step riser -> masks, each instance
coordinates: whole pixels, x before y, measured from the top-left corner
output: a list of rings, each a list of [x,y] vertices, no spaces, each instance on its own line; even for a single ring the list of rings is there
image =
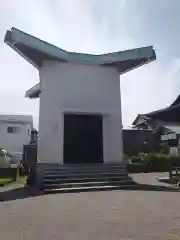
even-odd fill
[[[47,188],[53,188],[58,186],[59,188],[72,187],[78,187],[95,186],[106,186],[110,185],[114,186],[121,185],[126,185],[130,183],[134,183],[133,182],[132,180],[118,180],[114,181],[110,181],[94,182],[90,182],[74,183],[54,183],[50,184],[50,183],[44,185],[46,189]]]
[[[62,165],[58,164],[52,165],[48,165],[48,169],[49,167],[52,168],[69,168],[67,169],[72,168],[91,168],[102,167],[100,168],[105,167],[122,167],[125,165],[123,164],[118,164],[116,163],[112,164],[114,163],[109,164],[105,163],[101,164],[103,163],[95,163],[93,164],[64,164]]]
[[[74,179],[79,178],[95,178],[93,177],[97,178],[110,177],[112,176],[123,177],[128,175],[125,173],[103,173],[99,174],[89,173],[90,174],[84,173],[86,174],[62,174],[64,175],[60,174],[48,174],[44,175],[44,178],[47,179],[65,179],[70,178]]]
[[[81,174],[90,173],[97,173],[95,174],[102,173],[110,173],[108,172],[117,173],[115,172],[119,173],[124,172],[124,169],[94,169],[88,170],[90,169],[82,170],[78,170],[80,169],[74,170],[59,170],[55,169],[57,170],[48,170],[44,171],[44,174],[51,174],[49,173],[56,174],[79,174],[83,173]]]
[[[78,183],[82,182],[81,183],[85,182],[83,183],[90,182],[97,182],[112,181],[117,181],[130,179],[127,177],[122,177],[124,178],[116,177],[115,176],[113,177],[99,178],[95,177],[97,178],[86,178],[70,179],[44,179],[43,183],[45,184],[48,183],[73,183],[80,182]]]
[[[109,172],[113,171],[111,172],[116,171],[124,171],[124,168],[103,168],[105,169],[101,168],[95,168],[89,169],[90,168],[86,169],[44,169],[44,171],[45,173],[50,172],[63,172],[61,173],[66,172],[71,172],[69,173],[74,172],[96,172],[111,171]]]
[[[48,165],[48,167],[55,168],[59,167],[62,168],[72,168],[76,167],[78,168],[97,167],[113,167],[115,166],[122,167],[124,166],[124,162],[123,164],[113,163],[110,164],[109,162],[109,164],[105,163],[96,163],[92,164],[89,163],[85,164],[62,164],[64,165],[58,164]]]

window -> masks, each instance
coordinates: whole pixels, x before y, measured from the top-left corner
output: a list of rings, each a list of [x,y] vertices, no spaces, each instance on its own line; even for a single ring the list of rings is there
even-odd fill
[[[13,134],[14,133],[18,133],[20,129],[20,127],[14,127],[10,126],[12,127],[7,127],[7,133]]]

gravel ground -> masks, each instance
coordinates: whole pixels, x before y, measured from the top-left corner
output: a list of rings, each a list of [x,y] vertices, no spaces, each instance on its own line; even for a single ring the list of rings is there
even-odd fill
[[[159,191],[131,191],[126,191],[87,192],[79,193],[54,194],[41,196],[35,196],[20,198],[16,200],[5,201],[0,203],[0,240],[19,240],[23,239],[30,240],[46,240],[63,239],[84,240],[88,239],[99,240],[112,240],[116,239],[131,240],[129,239],[138,240],[155,239],[159,240],[172,239],[180,239],[180,209],[179,192]],[[132,177],[141,181],[146,180],[147,184],[156,179],[156,174],[139,174]]]

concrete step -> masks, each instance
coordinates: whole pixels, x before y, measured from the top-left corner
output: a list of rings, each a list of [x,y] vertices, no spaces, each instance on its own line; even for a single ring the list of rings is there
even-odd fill
[[[99,166],[122,166],[124,162],[119,162],[121,163],[87,163],[77,164],[79,163],[75,164],[62,164],[64,165],[59,164],[55,164],[50,166],[51,168],[51,166],[60,167],[66,168],[73,167],[84,167]]]
[[[94,182],[111,181],[117,181],[122,180],[126,179],[124,180],[131,179],[127,176],[125,176],[121,177],[116,175],[114,176],[105,176],[102,178],[101,176],[101,178],[97,176],[91,177],[87,177],[83,176],[85,177],[73,178],[58,178],[54,179],[50,178],[49,179],[45,178],[43,180],[43,184],[50,183],[65,183],[82,182]]]
[[[136,189],[136,185],[132,184],[128,184],[130,185],[113,186],[113,185],[98,186],[84,187],[62,188],[45,189],[44,188],[44,193],[48,194],[51,193],[71,193],[80,192],[97,191],[106,191],[119,190]]]
[[[101,186],[109,186],[107,185],[113,186],[117,186],[133,184],[134,182],[131,180],[118,180],[116,181],[104,181],[98,182],[100,181],[94,182],[80,182],[64,183],[55,183],[49,184],[51,183],[47,184],[47,182],[44,186],[44,190],[45,189],[49,188],[47,189],[65,188],[84,187]]]
[[[44,174],[46,174],[53,173],[51,174],[57,173],[64,174],[79,173],[79,174],[82,173],[86,173],[91,172],[95,173],[108,172],[125,172],[125,169],[121,168],[112,168],[114,169],[110,168],[105,168],[100,169],[48,169],[44,170]]]
[[[43,185],[42,187],[46,193],[46,191],[55,192],[60,190],[61,192],[70,191],[89,191],[89,189],[94,190],[109,189],[113,189],[118,188],[122,186],[129,185],[133,185],[134,183],[125,170],[123,164],[92,164],[80,165],[76,164],[74,165],[57,165],[57,167],[53,167],[45,169],[44,170]]]
[[[57,171],[62,170],[60,171],[69,170],[76,170],[74,169],[83,170],[88,170],[92,169],[96,170],[95,169],[99,170],[104,169],[124,169],[124,166],[121,164],[86,164],[82,165],[78,164],[73,164],[75,165],[58,165],[54,167],[53,166],[51,167],[45,168],[44,171],[54,170]]]
[[[109,176],[109,177],[111,176],[115,176],[122,177],[127,176],[127,173],[125,172],[101,172],[97,173],[91,172],[88,172],[84,173],[48,173],[44,174],[44,178],[47,179],[53,179],[60,178],[58,179],[74,178],[74,179],[76,178],[87,177],[91,178],[92,176],[92,178],[96,177],[101,178]]]

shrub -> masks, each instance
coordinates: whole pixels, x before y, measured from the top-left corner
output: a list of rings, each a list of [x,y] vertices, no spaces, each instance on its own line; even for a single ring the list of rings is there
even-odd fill
[[[160,150],[160,153],[165,154],[169,154],[170,149],[168,143],[166,142],[161,142],[159,146]]]
[[[142,161],[141,157],[139,156],[132,156],[131,158],[131,162],[134,163],[138,163]]]
[[[174,156],[169,154],[155,153],[151,153],[145,154],[141,153],[137,156],[133,156],[131,159],[131,161],[128,165],[128,171],[133,172],[146,172],[169,171],[171,166],[177,167],[175,166],[180,166],[180,156]]]
[[[126,167],[126,170],[130,173],[140,173],[145,172],[145,166],[141,163],[128,163]]]
[[[143,161],[145,157],[147,154],[148,153],[139,153],[138,155],[141,159]]]
[[[0,168],[8,168],[9,166],[9,162],[7,157],[7,153],[4,149],[0,148]]]
[[[152,165],[154,161],[157,161],[158,157],[159,156],[155,153],[151,153],[144,155],[144,158],[143,159],[145,164],[148,165]]]
[[[144,162],[146,166],[147,165],[150,170],[153,171],[165,171],[169,169],[170,165],[170,160],[169,155],[158,153],[151,153],[147,154],[144,158]]]

